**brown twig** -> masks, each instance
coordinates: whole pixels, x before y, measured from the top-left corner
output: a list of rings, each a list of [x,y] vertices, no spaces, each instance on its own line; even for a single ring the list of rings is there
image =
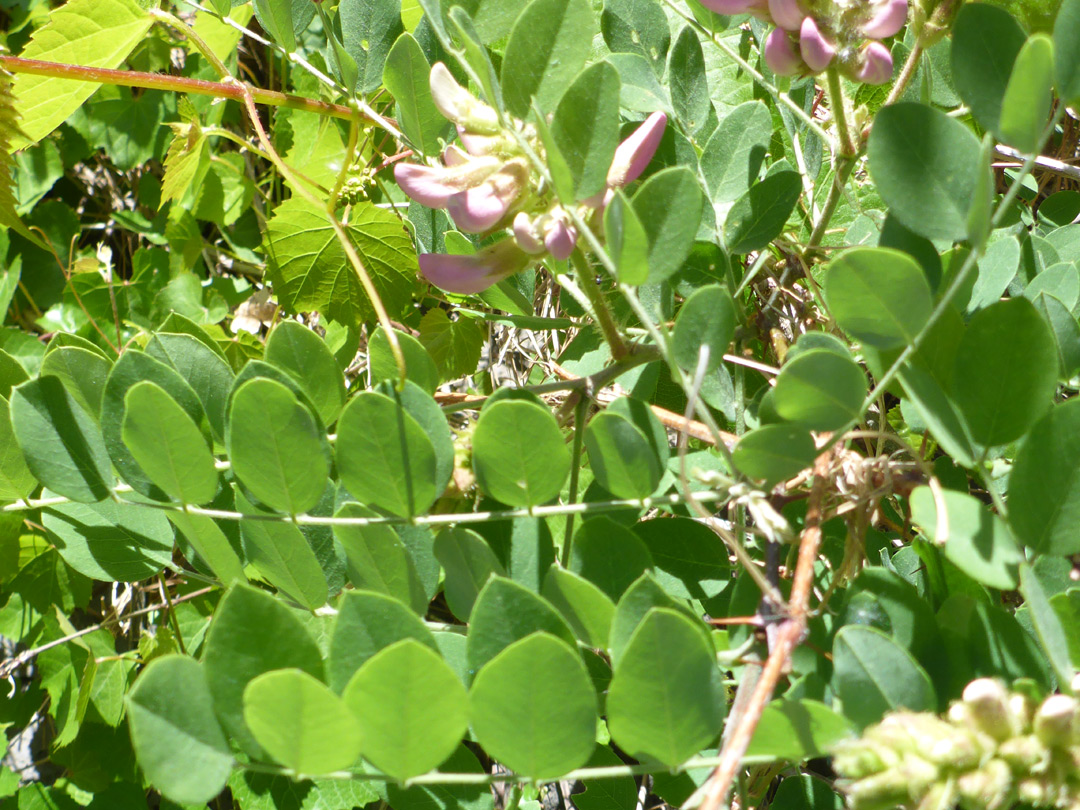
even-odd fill
[[[807,509],[786,617],[778,627],[770,653],[740,717],[732,720],[736,723],[720,754],[721,761],[714,771],[700,806],[701,810],[719,810],[726,800],[766,705],[772,697],[779,679],[789,668],[791,654],[805,636],[809,612],[809,599],[812,591],[814,567],[820,545],[824,495],[832,458],[832,450],[826,450],[815,461],[814,478]]]

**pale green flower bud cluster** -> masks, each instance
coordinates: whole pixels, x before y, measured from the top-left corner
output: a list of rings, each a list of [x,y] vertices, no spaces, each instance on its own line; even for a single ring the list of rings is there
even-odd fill
[[[943,718],[934,714],[899,711],[887,715],[882,722],[865,730],[861,738],[844,742],[834,752],[834,769],[842,777],[837,786],[846,793],[851,810],[945,810],[957,806],[966,810],[1006,810],[1018,802],[1041,808],[1080,810],[1080,702],[1068,695],[1053,695],[1038,703],[1020,692],[1009,691],[999,680],[984,678],[972,682]]]

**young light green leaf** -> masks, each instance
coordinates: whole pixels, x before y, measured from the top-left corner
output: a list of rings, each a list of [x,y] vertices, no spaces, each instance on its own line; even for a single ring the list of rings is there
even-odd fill
[[[631,637],[615,667],[606,705],[609,726],[613,740],[632,757],[658,761],[672,767],[683,762],[713,741],[719,733],[726,711],[726,701],[722,676],[716,663],[715,653],[704,635],[685,614],[666,608],[654,608],[648,612]]]
[[[396,337],[406,361],[407,379],[412,381],[429,394],[435,391],[439,383],[439,373],[434,361],[419,340],[407,333],[396,331]],[[386,335],[379,326],[368,341],[369,365],[372,386],[381,381],[395,381],[398,375],[397,368]]]
[[[26,498],[37,485],[36,481],[16,440],[10,416],[9,402],[0,395],[0,501],[8,501]]]
[[[1025,599],[1035,633],[1042,649],[1051,663],[1059,684],[1063,690],[1072,692],[1071,686],[1075,671],[1070,659],[1068,641],[1065,630],[1051,604],[1042,584],[1033,572],[1030,564],[1025,562],[1020,565],[1020,590]]]
[[[183,504],[198,505],[212,500],[217,491],[218,477],[212,453],[198,427],[187,414],[162,388],[151,382],[142,382],[129,389],[125,395],[125,407],[122,425],[122,439],[135,459],[154,483],[173,499]]]
[[[587,763],[594,749],[597,702],[595,691],[582,660],[567,643],[546,633],[535,633],[505,648],[477,674],[470,692],[470,715],[473,731],[485,750],[514,772],[531,779],[551,780]],[[541,679],[534,676],[539,672],[545,673]]]
[[[192,658],[179,655],[168,655],[151,662],[139,677],[134,687],[125,699],[133,747],[140,766],[151,784],[167,798],[179,804],[198,805],[211,801],[224,789],[234,762],[225,736],[217,720],[203,667]]]
[[[29,43],[19,55],[24,58],[101,68],[117,68],[141,42],[153,23],[153,18],[134,0],[72,0],[48,15],[48,23],[34,32]],[[16,77],[14,89],[23,137],[16,136],[9,145],[13,152],[42,139],[63,122],[98,89],[98,85],[78,79],[67,79],[23,73]]]
[[[570,468],[570,452],[564,441],[556,420],[549,409],[525,401],[499,401],[483,410],[473,435],[473,467],[479,487],[490,496],[510,506],[533,506],[545,503],[558,496]]]
[[[243,692],[244,720],[260,745],[278,762],[302,775],[317,775],[347,768],[355,763],[360,754],[362,737],[360,726],[342,700],[326,686],[306,672],[294,668],[276,670],[257,676],[248,683]]]
[[[10,414],[14,434],[30,471],[37,480],[57,493],[76,501],[87,503],[101,501],[109,496],[114,481],[105,442],[94,420],[75,400],[57,377],[46,376],[24,383],[12,391]]]
[[[780,698],[766,705],[753,738],[747,750],[746,758],[769,760],[784,759],[796,762],[827,755],[837,742],[852,735],[853,730],[851,724],[844,716],[818,701],[802,699],[794,700]]]
[[[350,680],[343,693],[343,701],[351,711],[363,734],[363,751],[365,758],[384,772],[402,781],[426,772],[440,765],[458,746],[468,726],[468,696],[462,683],[438,653],[415,639],[404,639],[384,648],[365,662]]]
[[[588,57],[596,23],[590,4],[585,0],[532,0],[517,18],[505,49],[501,77],[502,88],[507,110],[522,119],[528,114],[534,97],[542,110],[549,111],[584,65]]]

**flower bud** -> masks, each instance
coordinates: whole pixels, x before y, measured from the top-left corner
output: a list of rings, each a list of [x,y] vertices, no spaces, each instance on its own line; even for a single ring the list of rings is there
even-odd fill
[[[850,805],[855,808],[874,807],[893,807],[907,803],[911,797],[906,779],[903,774],[893,770],[888,770],[845,785],[844,790],[849,799]]]
[[[907,0],[884,0],[876,4],[876,10],[872,17],[861,28],[863,35],[872,39],[880,39],[892,36],[902,28],[907,19],[908,5]]]
[[[544,245],[553,258],[560,261],[566,260],[572,253],[577,241],[577,230],[559,218],[553,218],[545,233]]]
[[[1015,736],[1001,743],[997,750],[997,757],[1007,763],[1016,772],[1021,773],[1044,769],[1051,756],[1049,749],[1034,735]]]
[[[444,63],[438,62],[430,68],[429,81],[433,101],[438,110],[449,120],[464,127],[472,132],[493,135],[499,132],[498,116],[492,108],[475,98],[469,91],[458,84]]]
[[[929,789],[916,806],[916,810],[952,810],[956,802],[956,789],[954,784],[950,779],[935,784]]]
[[[545,246],[536,231],[536,223],[526,212],[522,211],[515,216],[512,227],[516,244],[526,253],[536,255],[545,252]]]
[[[612,188],[620,187],[632,182],[638,178],[650,162],[658,147],[666,126],[666,114],[658,111],[653,113],[629,136],[617,147],[607,175],[607,185]]]
[[[513,239],[505,239],[472,255],[422,254],[417,258],[421,272],[430,283],[446,291],[461,294],[469,294],[481,292],[504,278],[524,269],[530,258],[518,248]]]
[[[854,79],[865,84],[878,85],[887,83],[891,80],[893,71],[893,61],[889,49],[880,42],[871,41],[861,51],[859,57],[860,63],[854,74]]]
[[[800,30],[800,52],[803,60],[812,72],[818,73],[826,69],[831,63],[836,53],[836,47],[823,35],[813,17],[807,16],[802,22]]]
[[[795,50],[789,35],[782,28],[775,28],[767,36],[764,47],[764,54],[765,60],[770,69],[777,75],[788,76],[796,74],[803,66],[802,59]]]
[[[961,775],[957,778],[957,791],[970,805],[990,810],[1012,805],[1012,773],[1007,764],[998,759],[991,759],[977,769]]]
[[[989,678],[980,678],[968,684],[963,693],[962,699],[978,729],[998,740],[1005,740],[1017,733],[1018,729],[1014,724],[1009,707],[1009,695],[1001,681]]]
[[[1047,746],[1063,748],[1073,744],[1076,737],[1077,719],[1080,706],[1075,698],[1061,694],[1055,694],[1047,698],[1036,712],[1033,723],[1036,736]]]
[[[799,30],[806,15],[800,7],[799,0],[768,0],[768,7],[769,13],[776,26],[785,30],[794,32]]]
[[[488,135],[471,132],[460,124],[456,126],[461,143],[467,152],[474,156],[497,155],[506,155],[515,152],[516,144],[504,134]]]
[[[444,165],[448,167],[460,166],[470,162],[470,155],[457,146],[452,144],[446,147],[441,155]]]

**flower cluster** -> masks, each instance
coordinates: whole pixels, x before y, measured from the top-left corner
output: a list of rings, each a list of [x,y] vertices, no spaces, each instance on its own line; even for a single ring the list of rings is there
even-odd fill
[[[834,753],[834,768],[843,778],[838,785],[847,793],[851,809],[898,808],[926,809],[960,806],[966,810],[1004,810],[1018,802],[1035,807],[1080,810],[1080,704],[1075,698],[1057,693],[1036,704],[1028,695],[1008,691],[1000,681],[984,678],[968,684],[961,701],[954,703],[944,719],[928,713],[896,712],[887,716],[881,723],[866,730],[861,738],[843,743]]]
[[[574,251],[579,235],[567,210],[557,201],[539,173],[534,172],[521,142],[542,159],[546,154],[534,127],[512,120],[513,132],[503,127],[495,110],[459,85],[443,63],[435,63],[430,72],[431,95],[439,111],[456,126],[460,143],[444,148],[441,167],[403,162],[395,165],[395,180],[408,197],[428,207],[445,210],[458,229],[467,233],[486,235],[509,229],[511,235],[471,255],[422,254],[419,258],[420,271],[431,283],[447,291],[464,294],[479,292],[546,255],[565,261]],[[580,217],[588,218],[603,210],[615,189],[637,179],[654,155],[666,125],[666,115],[655,112],[618,147],[608,172],[605,191],[577,204]]]
[[[817,74],[834,64],[851,79],[868,84],[884,84],[891,80],[894,64],[890,51],[880,40],[896,35],[907,21],[908,0],[700,0],[704,6],[722,15],[749,13],[775,25],[764,43],[764,57],[771,70],[778,75]]]

